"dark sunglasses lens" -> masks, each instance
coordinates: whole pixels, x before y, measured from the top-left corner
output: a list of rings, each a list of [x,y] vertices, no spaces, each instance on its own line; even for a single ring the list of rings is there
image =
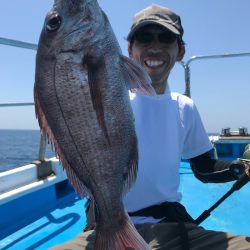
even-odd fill
[[[154,39],[154,35],[152,33],[146,32],[139,32],[135,34],[135,40],[139,42],[140,43],[151,43]]]
[[[160,33],[158,36],[159,41],[162,43],[170,43],[168,44],[175,42],[173,41],[177,40],[177,35],[174,34],[169,32],[163,32],[165,33]]]
[[[135,34],[135,40],[140,43],[145,44],[151,43],[155,38],[155,36],[159,38],[158,39],[161,43],[165,43],[168,44],[173,43],[176,39],[177,41],[177,35],[174,34],[170,32],[165,32],[157,34],[154,34],[150,32],[139,32]]]

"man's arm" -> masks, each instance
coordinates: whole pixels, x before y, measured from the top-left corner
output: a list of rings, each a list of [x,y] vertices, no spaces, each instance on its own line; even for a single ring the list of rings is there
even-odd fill
[[[245,167],[243,163],[241,161],[237,160],[231,161],[227,161],[217,160],[211,159],[209,152],[203,154],[193,158],[189,159],[190,164],[195,176],[201,181],[205,183],[211,182],[212,183],[221,183],[236,180],[244,173]]]

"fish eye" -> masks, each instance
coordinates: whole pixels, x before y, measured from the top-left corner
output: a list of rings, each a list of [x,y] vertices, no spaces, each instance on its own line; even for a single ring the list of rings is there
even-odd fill
[[[61,24],[61,19],[60,15],[56,12],[51,12],[53,13],[49,13],[46,18],[46,30],[50,32],[58,30]]]

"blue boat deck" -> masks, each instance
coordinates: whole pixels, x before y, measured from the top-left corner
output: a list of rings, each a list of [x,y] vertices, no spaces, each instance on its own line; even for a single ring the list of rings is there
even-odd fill
[[[74,192],[71,192],[64,197],[59,199],[54,205],[49,208],[43,206],[38,211],[34,211],[23,221],[17,222],[16,227],[22,227],[18,230],[3,238],[0,242],[0,250],[9,249],[17,250],[26,249],[48,249],[48,248],[61,243],[74,237],[78,234],[81,233],[86,222],[86,218],[84,212],[84,207],[85,201],[80,199]],[[25,206],[33,205],[31,200],[42,198],[41,197],[28,197],[29,202]],[[34,215],[38,218],[34,220]],[[48,194],[51,191],[47,190]],[[41,215],[37,216],[37,213]],[[33,219],[33,222],[29,222]],[[18,207],[16,207],[17,211]]]
[[[73,238],[78,234],[81,233],[86,222],[84,211],[84,207],[85,201],[78,198],[78,196],[68,188],[68,194],[57,194],[58,198],[56,203],[47,206],[37,203],[36,205],[35,212],[32,213],[23,220],[16,221],[11,233],[11,224],[9,232],[5,230],[0,233],[2,239],[0,242],[0,249],[4,250],[7,249],[19,250],[24,249],[33,249],[44,250]],[[220,231],[225,231],[237,234],[250,235],[250,230],[249,223],[246,217],[250,208],[249,189],[249,184],[248,184],[240,190],[235,192],[214,211],[208,219],[201,224],[204,228]],[[230,189],[233,183],[219,184],[204,184],[194,178],[188,162],[183,162],[180,169],[181,177],[181,182],[180,189],[183,193],[183,200],[182,202],[193,217],[197,218],[202,212],[210,207]],[[41,200],[46,196],[46,200],[51,190],[43,190],[43,194],[27,197],[26,201],[22,200],[22,205],[24,201],[25,207],[30,207],[34,210],[34,201]],[[20,208],[18,202],[14,207],[19,214]],[[15,216],[15,211],[8,211]],[[5,214],[1,214],[3,219]]]

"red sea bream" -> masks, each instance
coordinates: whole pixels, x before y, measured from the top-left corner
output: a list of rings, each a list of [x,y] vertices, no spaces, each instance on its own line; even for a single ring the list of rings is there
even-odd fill
[[[128,87],[135,91],[141,91],[147,94],[154,94],[148,75],[140,66],[122,54],[107,17],[98,4],[96,0],[55,0],[53,8],[46,16],[45,23],[40,36],[36,60],[36,70],[34,92],[35,105],[40,127],[52,143],[67,173],[68,177],[75,189],[82,197],[87,196],[94,200],[97,211],[96,225],[95,250],[123,250],[127,249],[148,250],[148,246],[135,229],[124,209],[122,200],[124,192],[133,184],[136,178],[138,158],[136,137],[133,114],[130,105],[128,93]]]

